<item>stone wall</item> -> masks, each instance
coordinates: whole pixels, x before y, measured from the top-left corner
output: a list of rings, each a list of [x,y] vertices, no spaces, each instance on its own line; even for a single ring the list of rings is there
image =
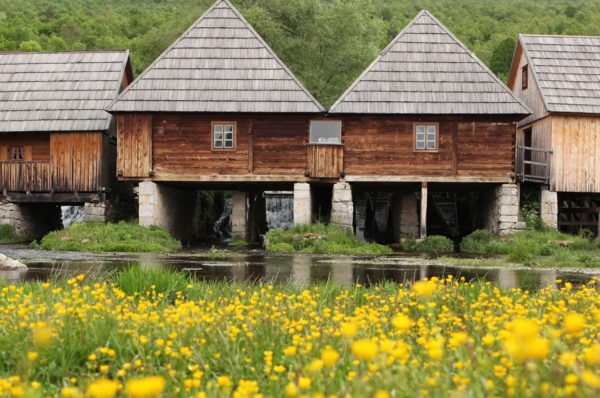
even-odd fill
[[[157,225],[166,228],[175,238],[187,240],[195,238],[197,234],[197,229],[194,222],[197,218],[195,214],[197,199],[197,191],[154,183],[155,182],[145,181],[139,184],[138,190],[139,212],[139,223],[143,226]]]
[[[232,237],[240,238],[246,240],[248,237],[247,231],[248,233],[247,224],[248,220],[247,216],[248,212],[248,196],[246,192],[236,191],[232,193],[232,212],[231,217]]]
[[[350,184],[345,182],[335,183],[333,188],[332,203],[331,223],[353,231],[354,217],[354,206],[352,196],[352,190]]]
[[[401,239],[409,237],[418,237],[419,233],[419,224],[418,203],[416,193],[408,193],[398,192],[393,195],[392,202],[392,220],[394,232],[394,238],[398,243]]]
[[[488,197],[489,202],[488,205],[487,227],[491,232],[502,235],[509,234],[526,228],[523,222],[519,222],[519,192],[516,184],[503,184],[494,188]]]
[[[558,196],[557,192],[551,191],[547,187],[543,186],[541,189],[540,210],[540,216],[542,221],[548,228],[558,229]]]
[[[61,229],[62,225],[60,206],[49,204],[17,204],[4,202],[0,202],[0,224],[8,224],[12,226],[16,235],[25,239],[30,240],[39,239],[51,231]]]
[[[108,203],[104,202],[99,202],[97,203],[85,203],[84,207],[84,211],[83,222],[107,222],[107,211]]]
[[[312,198],[310,185],[307,183],[294,183],[293,217],[294,225],[309,224],[312,222]]]

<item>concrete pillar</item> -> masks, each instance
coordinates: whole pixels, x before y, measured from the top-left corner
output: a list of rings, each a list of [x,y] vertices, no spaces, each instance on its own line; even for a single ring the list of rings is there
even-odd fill
[[[293,219],[294,225],[310,224],[312,221],[312,199],[310,187],[309,183],[296,183],[294,186],[293,213]]]
[[[191,239],[196,237],[198,230],[197,225],[194,225],[197,198],[197,191],[159,184],[149,181],[145,181],[140,183],[138,187],[139,215],[139,224],[143,226],[157,225],[166,229],[175,237],[179,239]]]
[[[547,186],[542,186],[541,190],[540,211],[540,216],[542,221],[548,228],[558,229],[558,196],[557,192],[552,191],[551,192]]]
[[[490,195],[490,199],[487,224],[488,229],[494,233],[502,235],[513,233],[519,230],[523,229],[523,225],[519,221],[519,202],[518,189],[516,184],[503,184],[494,188],[492,195]]]
[[[331,220],[332,224],[341,226],[343,228],[348,229],[353,231],[354,211],[354,206],[352,196],[351,185],[345,182],[335,183],[333,187]]]
[[[248,195],[246,192],[236,191],[232,193],[232,213],[231,217],[232,231],[232,237],[237,237],[246,240],[248,231],[247,232],[248,199]]]
[[[420,207],[421,205],[420,218],[420,238],[423,239],[427,236],[427,215],[428,193],[428,183],[423,181],[421,189],[421,200]]]
[[[61,229],[62,225],[61,214],[61,210],[59,206],[52,204],[17,204],[4,202],[0,202],[0,225],[11,225],[16,236],[20,237],[27,240],[39,239],[51,231]]]
[[[85,203],[84,207],[84,211],[83,222],[107,222],[107,202],[99,202],[97,203]]]
[[[393,197],[392,218],[395,241],[399,242],[403,238],[419,236],[419,215],[417,205],[417,196],[413,193],[396,193]]]

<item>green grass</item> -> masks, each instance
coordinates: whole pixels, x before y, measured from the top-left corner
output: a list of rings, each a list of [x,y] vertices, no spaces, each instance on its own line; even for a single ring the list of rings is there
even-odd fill
[[[34,246],[45,250],[60,251],[116,252],[173,252],[181,249],[181,243],[175,239],[164,229],[156,226],[144,227],[132,222],[107,223],[91,222],[82,224],[74,224],[63,230],[49,233],[38,243],[34,243]]]
[[[243,247],[248,246],[248,244],[246,240],[239,236],[233,236],[229,242],[228,243],[229,246],[234,247]]]
[[[7,224],[5,224],[0,226],[0,244],[7,244],[20,243],[24,241],[24,240],[18,237],[15,233],[14,229],[11,225]]]
[[[185,290],[189,282],[185,273],[174,271],[158,266],[150,268],[144,268],[137,266],[131,266],[118,273],[112,278],[116,286],[128,295],[132,295],[151,291],[164,296],[162,297],[173,297],[176,292]]]
[[[359,242],[352,232],[338,226],[318,224],[298,225],[289,230],[277,229],[270,230],[267,234],[267,250],[272,252],[285,253],[333,254],[360,255],[379,255],[392,253],[392,249],[386,246],[374,243]]]
[[[506,262],[530,266],[537,266],[563,268],[600,268],[600,249],[598,240],[592,240],[551,230],[537,231],[533,229],[502,237],[498,237],[486,231],[476,231],[462,240],[460,247],[462,253],[473,254],[502,255]]]

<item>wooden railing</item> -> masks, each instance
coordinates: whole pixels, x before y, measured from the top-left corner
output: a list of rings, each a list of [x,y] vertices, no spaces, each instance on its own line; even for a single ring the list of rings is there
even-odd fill
[[[50,172],[50,166],[49,162],[39,161],[0,161],[0,191],[17,192],[49,192],[51,179]]]
[[[552,150],[519,145],[517,148],[516,173],[520,180],[524,182],[526,181],[542,183],[543,184],[549,184],[550,178],[550,166]]]
[[[307,147],[307,170],[311,178],[339,178],[341,173],[344,171],[344,149],[343,145],[337,144],[309,144]]]

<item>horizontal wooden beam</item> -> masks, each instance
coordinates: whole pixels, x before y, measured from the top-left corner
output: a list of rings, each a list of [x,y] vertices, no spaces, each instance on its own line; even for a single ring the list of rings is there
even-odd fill
[[[156,173],[152,178],[142,179],[121,177],[120,180],[124,181],[131,180],[129,181],[143,180],[159,182],[164,182],[168,181],[173,182],[204,182],[219,183],[242,182],[306,182],[317,179],[308,178],[303,175],[195,175],[173,174],[168,174]]]
[[[458,176],[450,176],[446,177],[438,176],[366,176],[346,175],[345,180],[348,182],[364,182],[375,183],[379,182],[383,183],[388,182],[392,183],[413,182],[450,183],[513,183],[513,178],[509,176],[501,177],[502,176],[494,177]]]
[[[28,193],[15,193],[8,192],[5,198],[6,201],[12,203],[45,203],[68,204],[80,204],[92,202],[104,201],[104,195],[101,193]]]

